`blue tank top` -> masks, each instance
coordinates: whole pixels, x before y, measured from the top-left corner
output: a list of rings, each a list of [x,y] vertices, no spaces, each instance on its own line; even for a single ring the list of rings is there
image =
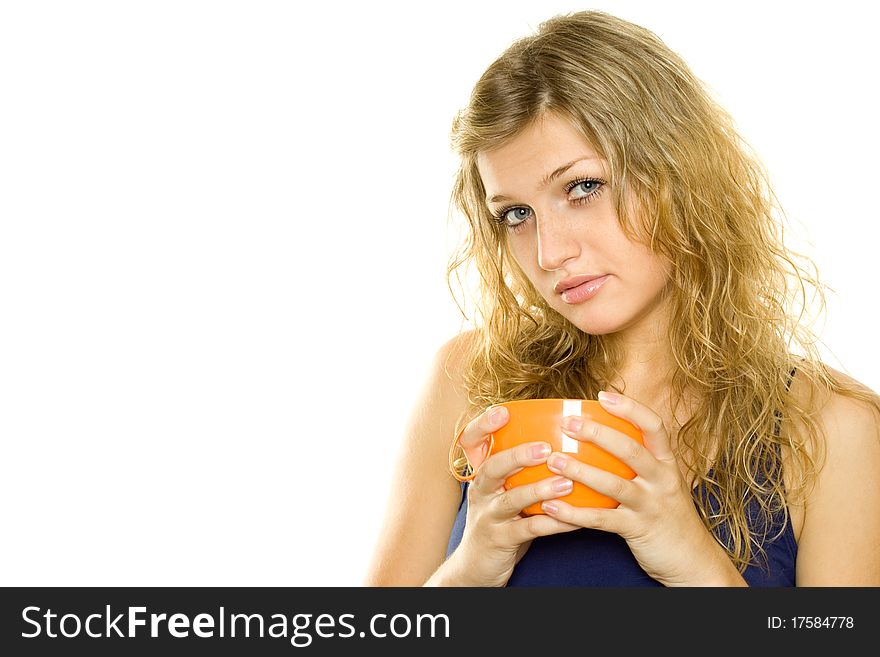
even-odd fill
[[[618,534],[585,528],[574,531],[536,538],[514,569],[507,586],[585,587],[614,586],[621,587],[644,586],[662,586],[641,568],[624,539]],[[782,532],[777,538],[763,545],[766,557],[759,562],[756,557],[742,574],[750,586],[794,586],[797,546],[789,515]],[[447,558],[461,542],[467,515],[467,483],[461,483],[462,496],[447,547]],[[767,537],[775,536],[783,522],[783,515],[781,511],[772,521]],[[757,517],[757,503],[753,501],[748,514],[754,528]],[[724,524],[717,530],[725,545],[727,537]],[[775,431],[778,437],[780,414],[776,411],[777,421]],[[710,508],[716,509],[716,502],[710,499]]]

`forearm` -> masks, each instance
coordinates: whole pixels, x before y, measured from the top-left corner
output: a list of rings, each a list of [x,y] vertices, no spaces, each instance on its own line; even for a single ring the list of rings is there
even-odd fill
[[[463,566],[460,556],[460,550],[456,549],[451,556],[442,563],[428,579],[423,586],[428,587],[456,587],[479,586],[472,578],[468,576],[468,569]]]
[[[730,587],[748,587],[749,585],[735,566],[724,549],[714,539],[710,539],[702,553],[702,557],[699,561],[703,566],[695,566],[692,578],[685,581],[667,584],[667,586]]]
[[[725,553],[720,557],[715,565],[709,568],[703,573],[701,573],[701,577],[690,585],[694,586],[717,587],[746,587],[750,586]]]
[[[731,587],[748,587],[749,585],[738,570],[723,547],[712,538],[709,542],[710,546],[707,557],[706,582],[697,585],[706,586]]]

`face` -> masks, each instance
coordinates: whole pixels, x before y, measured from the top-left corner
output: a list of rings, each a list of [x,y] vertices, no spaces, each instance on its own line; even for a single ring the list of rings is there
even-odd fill
[[[610,188],[607,162],[599,157],[582,135],[567,121],[553,114],[547,114],[502,148],[479,154],[477,163],[491,214],[503,217],[510,252],[536,289],[552,307],[586,333],[601,335],[625,331],[634,337],[642,335],[647,343],[651,328],[655,334],[662,317],[661,294],[668,280],[669,260],[651,252],[648,246],[627,239],[619,225]],[[562,280],[581,275],[607,275],[605,282],[592,297],[579,301],[564,296],[554,288]],[[544,184],[545,177],[571,162],[575,162]]]

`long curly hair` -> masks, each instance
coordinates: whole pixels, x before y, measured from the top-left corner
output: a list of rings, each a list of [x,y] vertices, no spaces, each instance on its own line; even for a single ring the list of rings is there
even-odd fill
[[[608,164],[613,202],[624,234],[672,262],[666,301],[671,304],[669,337],[675,361],[670,390],[671,400],[681,400],[687,389],[699,400],[692,417],[679,428],[678,443],[692,455],[686,465],[696,485],[691,492],[703,521],[742,572],[761,553],[773,526],[777,537],[785,527],[772,519],[806,497],[824,458],[815,395],[838,393],[867,402],[880,417],[880,396],[865,386],[836,379],[820,358],[805,314],[817,297],[824,312],[825,296],[814,261],[784,246],[782,224],[773,217],[781,209],[763,164],[735,129],[734,122],[682,60],[651,31],[603,12],[583,11],[555,16],[539,24],[535,34],[515,40],[483,73],[452,125],[452,146],[460,157],[449,208],[464,216],[468,227],[447,266],[447,284],[454,297],[452,274],[466,293],[459,268],[472,265],[477,269],[474,328],[463,347],[462,374],[469,406],[457,421],[456,431],[490,405],[517,398],[593,398],[618,376],[623,355],[611,336],[586,334],[549,306],[513,259],[507,245],[507,229],[490,215],[477,165],[478,154],[504,145],[549,111],[570,121]],[[810,389],[810,399],[802,404],[787,387],[793,366]],[[800,419],[807,431],[776,434],[777,408],[786,420]],[[794,484],[784,489],[780,446],[790,449]],[[719,437],[718,467],[712,468],[709,436]],[[795,261],[811,263],[814,277]],[[628,212],[626,198],[634,199],[634,212]],[[807,285],[816,291],[807,303]],[[455,298],[465,321],[468,314]]]

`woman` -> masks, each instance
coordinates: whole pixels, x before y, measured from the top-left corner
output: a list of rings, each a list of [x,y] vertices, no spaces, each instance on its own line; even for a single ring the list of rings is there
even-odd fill
[[[452,198],[470,225],[468,240],[447,273],[472,260],[480,273],[482,325],[443,344],[410,420],[383,532],[366,580],[367,585],[880,585],[880,396],[862,384],[823,364],[794,311],[792,291],[817,282],[798,267],[780,239],[768,177],[736,132],[728,114],[716,105],[681,59],[650,31],[601,12],[588,11],[555,17],[541,24],[536,34],[517,41],[485,71],[453,125],[453,142],[462,159]],[[447,451],[456,435],[465,447],[477,447],[507,419],[482,412],[491,404],[519,398],[603,398],[603,407],[641,427],[646,447],[590,422],[567,429],[570,436],[597,444],[627,462],[637,475],[630,481],[589,468],[536,442],[493,454],[480,465],[471,484],[460,486],[447,467]],[[555,499],[568,493],[575,480],[619,500],[616,509],[576,508]],[[558,476],[505,491],[502,482],[519,467],[546,462]],[[540,501],[546,514],[524,517],[519,511]]]

